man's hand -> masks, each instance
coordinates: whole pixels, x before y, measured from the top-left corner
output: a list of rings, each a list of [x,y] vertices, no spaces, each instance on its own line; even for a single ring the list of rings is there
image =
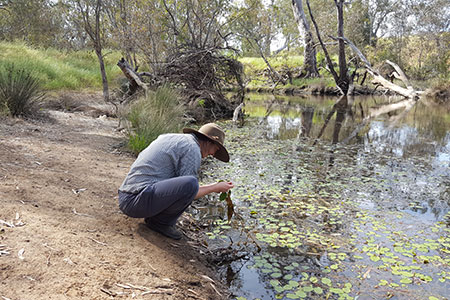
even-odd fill
[[[198,187],[200,188],[195,198],[196,199],[200,198],[206,195],[214,192],[217,193],[228,192],[231,188],[235,187],[234,186],[232,182],[226,182],[223,181],[212,184]]]
[[[216,193],[229,192],[227,191],[234,187],[233,183],[231,182],[218,182],[214,185],[216,185],[215,190]]]

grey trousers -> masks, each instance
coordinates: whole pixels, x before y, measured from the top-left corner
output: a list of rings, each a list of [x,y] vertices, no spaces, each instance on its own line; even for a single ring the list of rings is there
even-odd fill
[[[139,218],[149,218],[154,222],[165,225],[175,225],[177,220],[192,202],[198,191],[199,187],[197,178],[193,176],[182,176],[161,181],[147,187],[138,194],[133,194],[119,191],[119,206],[122,212],[130,217]]]

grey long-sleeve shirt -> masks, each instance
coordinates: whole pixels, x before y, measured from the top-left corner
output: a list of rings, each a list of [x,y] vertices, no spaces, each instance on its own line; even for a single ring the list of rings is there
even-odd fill
[[[132,165],[129,172],[119,189],[119,191],[136,194],[143,190],[147,186],[159,181],[175,177],[191,175],[198,177],[198,172],[201,162],[201,155],[199,142],[194,134],[162,134],[145,149],[141,152],[136,160]]]

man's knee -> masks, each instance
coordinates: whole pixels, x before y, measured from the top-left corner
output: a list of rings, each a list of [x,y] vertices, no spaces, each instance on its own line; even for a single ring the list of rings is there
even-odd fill
[[[186,190],[186,194],[190,195],[189,196],[189,201],[192,201],[196,195],[198,191],[199,187],[198,179],[194,176],[186,176],[186,179],[184,187]]]

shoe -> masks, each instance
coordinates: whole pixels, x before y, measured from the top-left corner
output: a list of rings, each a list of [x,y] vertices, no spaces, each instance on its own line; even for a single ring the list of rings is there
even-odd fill
[[[178,240],[182,238],[182,233],[177,230],[174,225],[165,225],[156,223],[146,219],[145,218],[145,222],[148,228],[161,234],[165,236],[173,239]]]

